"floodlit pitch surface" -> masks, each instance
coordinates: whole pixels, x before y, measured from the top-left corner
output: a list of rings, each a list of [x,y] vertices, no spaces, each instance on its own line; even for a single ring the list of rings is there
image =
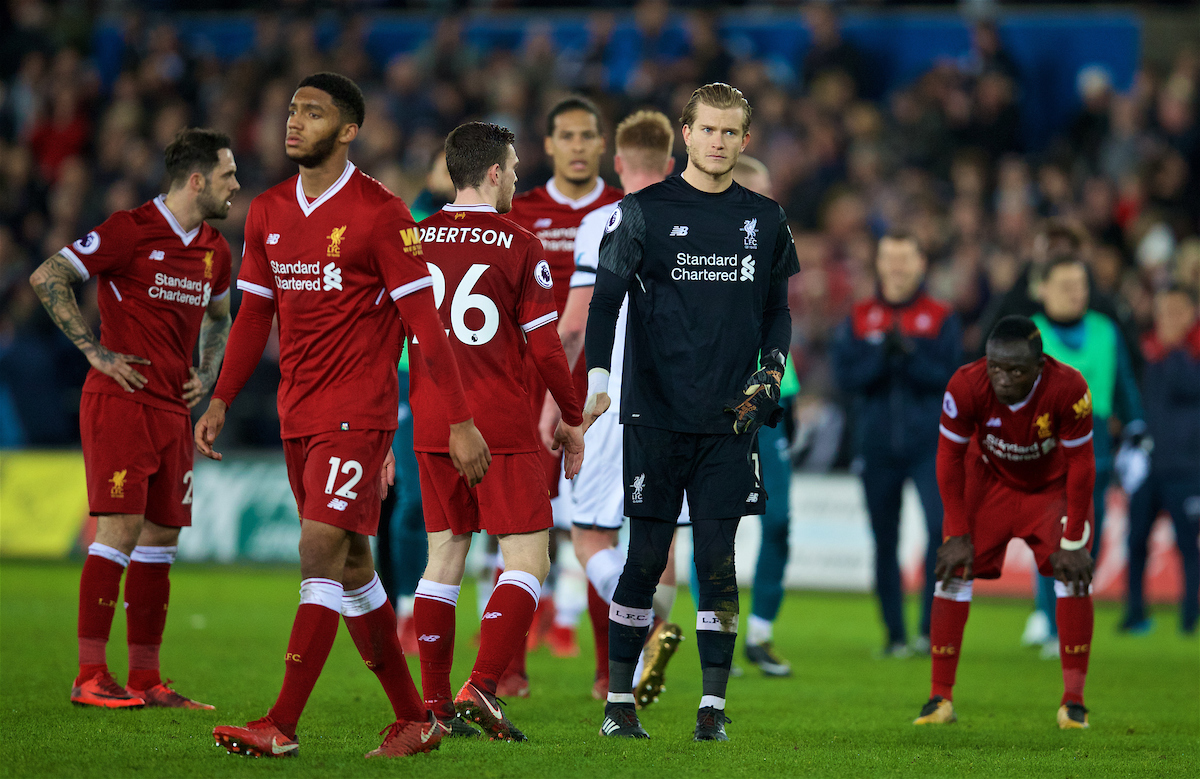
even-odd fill
[[[531,738],[527,745],[451,740],[430,756],[365,761],[362,754],[377,746],[390,715],[385,696],[342,630],[300,725],[301,751],[298,760],[248,760],[214,747],[210,731],[216,724],[240,724],[264,714],[278,690],[283,670],[282,656],[298,599],[295,569],[177,565],[172,576],[172,602],[163,651],[163,672],[181,692],[217,706],[216,712],[166,710],[108,711],[76,709],[67,700],[77,661],[75,637],[79,564],[33,564],[9,560],[0,563],[0,775],[52,777],[327,777],[408,776],[480,779],[487,777],[715,777],[868,776],[1169,777],[1194,776],[1200,761],[1200,641],[1178,635],[1174,610],[1158,609],[1153,633],[1135,638],[1115,635],[1118,607],[1100,605],[1087,690],[1092,729],[1061,733],[1054,724],[1062,684],[1058,665],[1017,644],[1029,606],[1023,602],[984,599],[973,605],[959,672],[957,725],[919,728],[910,724],[928,695],[928,659],[879,660],[872,657],[881,640],[874,602],[864,596],[789,593],[777,629],[777,646],[796,668],[792,680],[766,679],[751,668],[729,684],[730,743],[693,744],[691,734],[700,690],[691,601],[683,589],[674,614],[688,635],[667,675],[668,687],[661,701],[642,714],[651,741],[609,741],[596,735],[603,707],[591,699],[592,661],[586,614],[580,636],[584,651],[578,659],[552,659],[544,648],[531,655],[532,698],[508,701],[508,715]],[[474,594],[468,583],[461,598],[454,684],[462,684],[474,656]],[[124,616],[117,615],[109,661],[119,681],[125,681]]]

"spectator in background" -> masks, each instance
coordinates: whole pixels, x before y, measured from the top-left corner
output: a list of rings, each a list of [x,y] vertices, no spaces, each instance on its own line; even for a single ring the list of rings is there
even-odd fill
[[[1105,139],[1109,135],[1113,93],[1110,76],[1105,68],[1095,65],[1082,69],[1076,79],[1077,89],[1083,105],[1070,123],[1066,139],[1074,152],[1078,154],[1089,172],[1099,169],[1101,149]]]
[[[1000,37],[999,28],[994,19],[986,18],[978,21],[973,28],[972,40],[973,48],[965,69],[967,73],[977,77],[985,73],[995,72],[1003,75],[1014,82],[1019,81],[1020,73],[1015,61],[1004,47]]]
[[[1133,490],[1129,506],[1128,587],[1125,614],[1119,630],[1137,634],[1148,632],[1152,626],[1144,607],[1143,588],[1149,534],[1161,510],[1168,512],[1173,523],[1176,543],[1181,554],[1184,577],[1178,626],[1184,634],[1195,635],[1200,614],[1200,553],[1197,542],[1200,525],[1200,334],[1195,293],[1180,285],[1172,285],[1155,297],[1155,329],[1142,343],[1147,362],[1143,383],[1148,434],[1154,439],[1147,470],[1141,472],[1144,481],[1134,489],[1134,481],[1123,480],[1126,491]]]
[[[863,85],[863,63],[861,54],[855,46],[842,38],[839,18],[831,3],[824,0],[815,0],[805,5],[804,20],[810,35],[810,45],[804,56],[801,68],[802,84],[807,91],[824,76],[840,76],[848,79],[852,87],[852,96],[861,94]]]
[[[914,651],[928,653],[936,550],[942,538],[942,506],[936,476],[939,416],[944,388],[961,363],[961,337],[958,319],[950,307],[929,297],[924,288],[928,261],[912,235],[894,230],[879,241],[876,262],[878,289],[874,296],[856,304],[849,318],[839,327],[832,346],[835,375],[843,392],[852,397],[856,464],[860,470],[876,548],[875,586],[888,636],[882,653],[885,657],[905,657]],[[910,645],[903,615],[903,589],[897,556],[903,487],[908,478],[913,481],[921,498],[929,540],[925,556],[921,622],[918,637]]]
[[[1112,476],[1114,448],[1109,421],[1115,418],[1122,424],[1124,438],[1135,440],[1146,431],[1140,394],[1124,340],[1117,325],[1110,317],[1089,308],[1089,279],[1086,265],[1075,254],[1058,255],[1048,263],[1039,292],[1043,310],[1031,317],[1041,333],[1044,353],[1080,371],[1089,386],[1094,423],[1093,444],[1095,456],[1093,560],[1101,561],[1107,490]],[[1041,643],[1043,658],[1057,658],[1059,649],[1055,616],[1054,578],[1047,576],[1038,576],[1037,610],[1028,620],[1022,642],[1028,645]]]

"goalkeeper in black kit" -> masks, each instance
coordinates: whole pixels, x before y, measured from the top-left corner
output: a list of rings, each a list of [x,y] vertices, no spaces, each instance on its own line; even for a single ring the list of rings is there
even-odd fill
[[[624,429],[625,513],[631,518],[628,557],[613,599],[609,619],[610,682],[601,736],[648,738],[637,717],[632,689],[635,666],[653,615],[653,594],[663,569],[685,492],[691,509],[696,567],[699,577],[697,640],[704,683],[694,736],[696,741],[726,741],[725,695],[739,622],[733,544],[741,516],[763,513],[767,497],[760,480],[757,430],[779,422],[779,388],[792,332],[786,294],[788,277],[800,271],[794,245],[779,204],[734,183],[733,169],[749,138],[751,108],[738,89],[716,82],[695,90],[680,119],[689,161],[683,174],[625,196],[606,225],[585,339],[589,384],[584,423],[608,409],[607,382],[617,317],[626,293],[629,307],[620,413]]]

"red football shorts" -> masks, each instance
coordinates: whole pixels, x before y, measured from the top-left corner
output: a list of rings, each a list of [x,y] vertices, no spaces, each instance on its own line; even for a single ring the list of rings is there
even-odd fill
[[[169,527],[191,526],[193,440],[190,415],[161,409],[113,395],[84,392],[80,404],[80,426],[90,512],[94,515],[113,514],[143,515],[152,523]]]
[[[377,532],[381,509],[379,490],[380,473],[394,434],[392,430],[328,431],[310,436],[283,440],[288,476],[301,518],[335,526],[351,532],[373,536]]]
[[[456,470],[448,454],[416,452],[419,471],[423,510],[427,532],[433,533],[449,529],[456,535],[482,531],[495,535],[530,533],[550,528],[553,522],[544,471],[539,453],[494,454],[485,477],[474,489],[468,487],[467,482]]]
[[[1054,575],[1048,557],[1059,549],[1067,513],[1067,497],[1065,476],[1037,492],[1025,492],[1012,488],[1000,480],[980,459],[968,460],[968,485],[972,491],[978,490],[979,502],[972,522],[971,533],[975,554],[973,566],[974,576],[983,579],[994,579],[1000,577],[1008,543],[1013,538],[1023,539],[1034,553],[1039,572],[1047,576]],[[1095,527],[1093,507],[1089,506],[1087,517],[1088,531],[1087,548],[1091,551]]]

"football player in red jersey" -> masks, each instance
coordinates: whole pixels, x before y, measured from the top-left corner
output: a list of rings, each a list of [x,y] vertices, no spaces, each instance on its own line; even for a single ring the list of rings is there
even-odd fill
[[[1010,538],[1021,538],[1031,547],[1041,573],[1054,576],[1064,691],[1056,719],[1061,729],[1089,727],[1083,694],[1093,630],[1091,545],[1094,540],[1093,485],[1095,479],[1091,394],[1080,372],[1042,353],[1042,337],[1031,319],[1013,315],[999,321],[987,340],[985,357],[959,369],[950,380],[943,398],[937,468],[939,488],[944,506],[943,542],[937,554],[935,595],[931,622],[932,693],[914,724],[942,724],[956,721],[951,695],[972,593],[972,578],[999,578]]]
[[[574,249],[575,237],[583,217],[596,208],[619,201],[623,194],[620,189],[606,184],[599,175],[600,162],[606,148],[600,111],[592,101],[580,96],[570,96],[556,103],[548,113],[544,150],[553,163],[553,175],[546,184],[515,197],[508,218],[535,234],[541,240],[551,272],[556,312],[562,316],[569,292],[569,282],[574,269]],[[558,615],[552,647],[556,653],[568,655],[578,651],[574,636],[574,626],[582,612],[582,602],[575,611]],[[525,665],[525,650],[520,650],[501,682],[501,696],[525,697],[529,688]],[[527,365],[526,369],[534,410],[534,422],[538,422],[546,394],[535,367]],[[558,456],[546,454],[543,458],[551,497],[559,495]],[[569,519],[556,500],[554,504],[555,526],[565,540],[570,531]],[[580,361],[574,374],[576,384],[581,393],[586,383],[584,363]],[[553,608],[553,600],[544,598],[545,608]],[[552,555],[557,549],[557,539],[552,545]],[[538,625],[544,624],[540,609]]]
[[[467,396],[473,407],[497,409],[480,424],[493,455],[488,478],[474,491],[450,464],[445,444],[447,421],[439,393],[430,385],[422,360],[414,359],[411,380],[414,438],[429,545],[429,563],[415,593],[414,619],[419,638],[425,705],[454,731],[475,736],[472,728],[455,721],[455,714],[481,725],[492,739],[527,740],[505,716],[496,699],[498,680],[528,632],[550,564],[547,549],[552,518],[528,388],[522,368],[528,356],[564,411],[553,437],[554,449],[566,445],[566,477],[577,474],[584,450],[581,405],[554,323],[557,319],[550,270],[538,238],[501,216],[511,209],[517,165],[513,133],[494,124],[472,122],[456,128],[446,139],[446,163],[456,190],[455,200],[421,222],[422,244],[434,282],[435,295],[459,364],[463,366]],[[456,604],[473,533],[482,530],[497,537],[507,567],[496,583],[483,614],[479,653],[469,679],[452,702],[449,676],[453,657]],[[414,358],[422,353],[423,343],[413,342]]]
[[[190,409],[213,387],[230,327],[229,287],[231,258],[227,241],[204,220],[224,218],[239,187],[229,137],[210,130],[188,129],[181,132],[164,152],[169,191],[134,210],[117,212],[84,237],[45,261],[29,280],[55,323],[87,357],[92,366],[82,390],[80,421],[90,512],[97,517],[95,541],[88,548],[80,583],[78,630],[80,669],[71,693],[72,703],[111,708],[152,706],[213,709],[180,695],[163,683],[159,671],[159,653],[169,600],[169,569],[175,558],[180,529],[191,524],[192,458]],[[125,598],[130,665],[129,684],[123,689],[108,672],[105,651],[119,594],[120,578],[127,567]],[[99,340],[82,318],[71,286],[96,275],[102,328]],[[200,368],[192,367],[192,353],[200,338]]]
[[[280,758],[297,754],[296,725],[333,644],[340,614],[367,666],[378,676],[396,715],[382,745],[367,756],[407,755],[436,749],[444,730],[426,710],[409,674],[396,633],[396,617],[374,568],[368,537],[377,532],[381,498],[393,472],[390,443],[397,424],[398,388],[396,368],[405,327],[421,339],[426,366],[446,408],[449,457],[471,486],[481,481],[491,457],[467,407],[456,363],[435,310],[432,279],[423,259],[417,228],[403,202],[348,161],[348,148],[364,118],[364,99],[356,83],[339,74],[321,73],[303,79],[293,97],[286,126],[286,152],[301,172],[253,199],[247,218],[245,251],[237,285],[246,293],[230,336],[229,354],[207,411],[195,426],[195,444],[204,456],[221,459],[212,446],[223,425],[226,412],[261,357],[274,317],[278,315],[281,377],[278,402],[287,469],[301,518],[300,555],[302,581],[299,606],[288,645],[282,689],[268,715],[243,727],[214,728],[215,741],[233,753]]]

